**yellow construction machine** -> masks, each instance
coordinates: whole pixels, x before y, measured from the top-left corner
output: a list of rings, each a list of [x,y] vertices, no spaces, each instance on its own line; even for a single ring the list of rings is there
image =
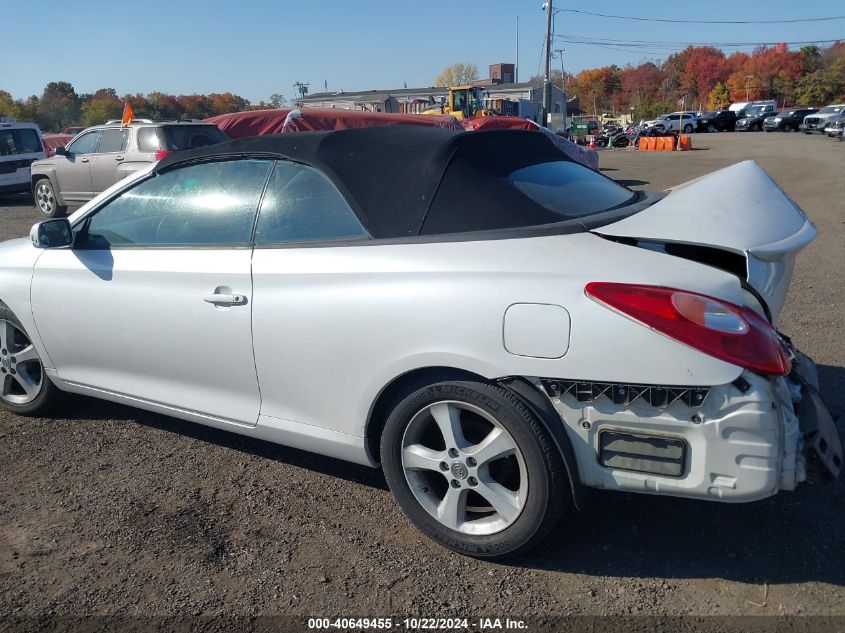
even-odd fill
[[[449,87],[446,101],[439,105],[431,107],[423,111],[423,114],[433,115],[442,114],[450,114],[460,119],[484,116],[491,116],[496,113],[484,107],[484,88],[477,86],[464,85]]]

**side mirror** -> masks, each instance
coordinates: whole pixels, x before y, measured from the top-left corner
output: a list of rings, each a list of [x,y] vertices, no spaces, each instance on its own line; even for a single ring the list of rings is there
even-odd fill
[[[73,240],[73,232],[68,218],[57,218],[36,223],[32,228],[30,232],[30,236],[34,246],[38,248],[54,248],[68,246],[72,244]]]
[[[55,155],[59,155],[64,156],[68,155],[68,151],[67,151],[66,147],[62,146],[55,148]]]

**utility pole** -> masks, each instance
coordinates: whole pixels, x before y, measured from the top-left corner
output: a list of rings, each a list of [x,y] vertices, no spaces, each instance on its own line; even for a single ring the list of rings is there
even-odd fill
[[[568,117],[567,108],[567,87],[563,55],[566,49],[556,49],[556,52],[560,55],[561,69],[561,75],[563,98],[563,103],[562,110],[564,129],[566,126],[566,122]]]
[[[519,56],[519,25],[518,14],[516,17],[516,57],[515,70],[514,83],[518,83]]]
[[[543,126],[546,127],[548,123],[548,115],[551,111],[552,92],[550,82],[551,46],[551,37],[553,14],[552,0],[547,0],[545,7],[547,11],[547,26],[546,35],[545,58],[544,89],[544,115]]]

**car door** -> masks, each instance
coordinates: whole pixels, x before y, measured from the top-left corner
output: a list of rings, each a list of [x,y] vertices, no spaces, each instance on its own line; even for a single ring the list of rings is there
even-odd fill
[[[128,139],[129,130],[116,128],[102,130],[97,153],[91,156],[91,175],[93,194],[97,195],[118,181],[118,167],[125,158],[125,152]]]
[[[57,184],[60,192],[65,201],[87,201],[93,197],[93,191],[91,175],[91,159],[97,149],[100,135],[100,130],[94,130],[84,133],[77,137],[67,146],[65,155],[58,154],[54,157],[56,172]]]
[[[199,415],[250,425],[257,421],[260,402],[252,345],[251,322],[251,234],[261,193],[273,165],[271,160],[227,160],[189,165],[145,178],[74,225],[75,240],[73,248],[45,250],[36,264],[32,282],[32,311],[39,331],[60,378],[72,384],[171,407]]]
[[[21,153],[20,140],[15,130],[8,128],[6,129],[0,129],[0,191],[4,188],[13,188],[21,184],[20,172],[21,166]]]
[[[360,341],[350,342],[344,334],[345,314],[337,308],[348,302],[355,303],[355,293],[361,289],[360,278],[350,271],[350,277],[343,277],[343,259],[350,243],[366,243],[370,238],[350,206],[329,179],[315,168],[287,161],[279,161],[268,184],[256,224],[253,269],[254,288],[253,327],[255,357],[262,395],[261,415],[319,426],[332,426],[336,429],[353,435],[357,419],[349,414],[349,403],[330,397],[331,386],[322,379],[321,362],[341,362]],[[360,381],[362,376],[349,376],[349,381]]]

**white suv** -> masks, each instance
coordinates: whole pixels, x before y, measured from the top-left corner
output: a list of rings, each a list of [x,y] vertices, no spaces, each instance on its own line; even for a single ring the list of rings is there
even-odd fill
[[[0,118],[0,194],[25,192],[30,190],[30,166],[33,161],[46,158],[46,152],[38,126],[32,123],[17,122],[12,119]]]
[[[650,128],[666,132],[682,132],[686,134],[694,132],[697,126],[698,118],[697,114],[692,112],[677,112],[664,115],[656,119],[644,122],[644,126]]]

